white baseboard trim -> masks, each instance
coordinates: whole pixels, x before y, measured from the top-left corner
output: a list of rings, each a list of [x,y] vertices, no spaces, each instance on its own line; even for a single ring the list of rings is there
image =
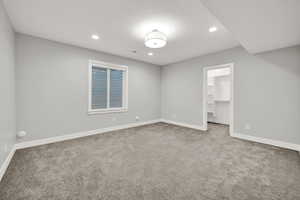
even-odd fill
[[[15,144],[15,148],[18,149],[22,149],[47,144],[64,141],[83,137],[88,136],[105,133],[106,132],[114,131],[129,128],[136,127],[146,125],[160,122],[160,118],[156,120],[152,120],[143,122],[132,123],[110,127],[93,130],[89,131],[85,131],[76,133],[70,134],[54,137],[42,139],[34,140],[30,141],[22,142]]]
[[[89,131],[85,131],[66,135],[48,138],[30,141],[24,142],[19,143],[15,144],[13,148],[2,165],[0,169],[0,182],[4,175],[14,154],[17,149],[21,149],[47,144],[64,141],[66,140],[70,140],[87,136],[105,133],[106,132],[114,131],[123,129],[135,127],[162,122],[176,125],[194,129],[203,131],[207,130],[201,126],[178,122],[173,121],[164,119],[156,119],[158,120],[153,120],[142,122],[133,123],[105,128],[98,129]],[[237,138],[250,141],[266,144],[288,149],[295,150],[300,152],[300,145],[284,142],[263,138],[256,137],[237,133],[235,133],[230,136]]]
[[[286,142],[264,138],[257,137],[243,134],[237,133],[233,133],[235,134],[231,134],[231,136],[237,138],[254,142],[256,142],[264,144],[272,145],[274,146],[283,148],[298,151],[300,151],[300,146],[299,144],[295,144]]]
[[[161,119],[161,122],[167,123],[175,125],[189,128],[203,131],[204,131],[208,130],[206,129],[202,126],[196,125],[186,124],[188,123],[176,122],[171,120]]]
[[[0,182],[3,177],[13,157],[13,154],[14,156],[16,150],[14,146],[12,149],[5,160],[0,169]]]

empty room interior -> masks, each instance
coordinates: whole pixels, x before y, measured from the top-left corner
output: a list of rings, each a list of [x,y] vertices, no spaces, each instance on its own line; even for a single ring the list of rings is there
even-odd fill
[[[300,0],[295,0],[150,0],[43,0],[0,0],[0,200],[253,200],[300,200]]]

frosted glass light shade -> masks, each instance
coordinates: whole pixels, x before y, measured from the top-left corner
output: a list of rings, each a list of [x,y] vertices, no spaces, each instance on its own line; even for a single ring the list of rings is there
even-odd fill
[[[151,48],[161,48],[165,46],[167,42],[167,38],[166,35],[161,32],[157,30],[153,30],[153,31],[147,34],[145,38],[145,46]]]

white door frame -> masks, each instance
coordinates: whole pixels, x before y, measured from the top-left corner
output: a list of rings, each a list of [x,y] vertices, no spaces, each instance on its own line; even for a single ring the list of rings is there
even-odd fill
[[[230,129],[229,131],[230,135],[233,135],[234,127],[234,63],[228,63],[226,64],[216,65],[212,66],[208,66],[203,68],[203,95],[202,93],[203,99],[203,127],[206,131],[207,129],[207,74],[208,70],[223,68],[230,68],[231,73],[230,74],[231,85],[230,104],[230,117],[229,121]]]

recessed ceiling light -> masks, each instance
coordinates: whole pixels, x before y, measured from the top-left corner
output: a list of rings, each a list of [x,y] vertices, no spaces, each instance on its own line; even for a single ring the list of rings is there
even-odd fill
[[[154,53],[150,52],[149,51],[148,56],[153,56],[153,54]]]
[[[91,37],[92,39],[97,40],[99,39],[99,36],[95,34],[94,33]]]
[[[217,27],[214,26],[209,28],[209,32],[213,32],[217,31]]]

